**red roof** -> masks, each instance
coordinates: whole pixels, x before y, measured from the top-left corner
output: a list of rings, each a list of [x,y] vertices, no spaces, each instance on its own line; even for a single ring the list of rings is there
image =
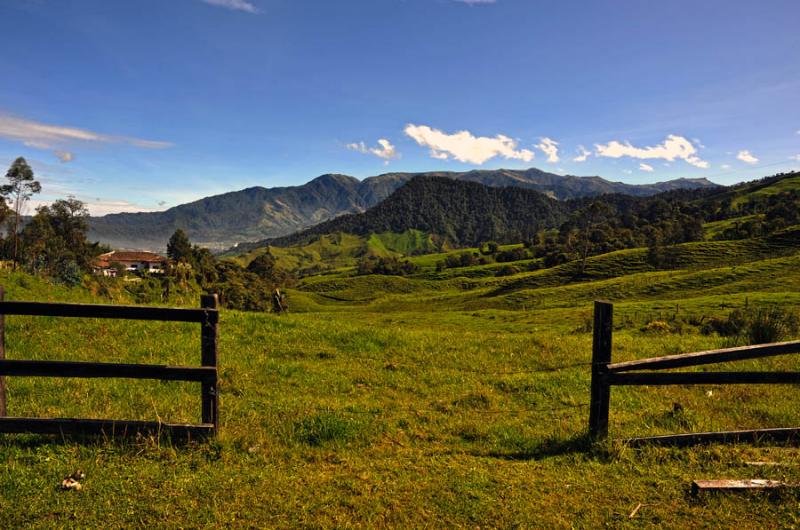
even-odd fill
[[[116,262],[123,263],[162,263],[168,261],[165,257],[154,253],[141,251],[113,251],[113,252],[102,254],[97,257],[97,262],[99,266],[107,266],[111,263]]]

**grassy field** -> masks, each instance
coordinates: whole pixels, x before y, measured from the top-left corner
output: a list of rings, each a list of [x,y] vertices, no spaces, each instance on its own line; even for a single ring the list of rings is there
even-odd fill
[[[793,493],[690,497],[691,479],[766,478],[800,481],[797,447],[763,444],[689,448],[627,448],[621,440],[630,436],[733,428],[793,426],[800,422],[796,388],[735,386],[614,388],[611,409],[611,441],[593,446],[585,437],[590,376],[591,336],[588,326],[593,298],[608,298],[616,303],[615,361],[725,346],[730,339],[704,334],[686,322],[726,314],[737,307],[779,306],[794,310],[800,303],[800,257],[785,250],[782,256],[724,265],[725,258],[745,252],[733,246],[726,255],[674,271],[639,270],[636,251],[596,258],[589,277],[571,281],[556,270],[525,273],[506,278],[443,278],[343,277],[317,282],[310,291],[290,291],[291,314],[281,316],[224,311],[221,323],[221,435],[215,441],[180,446],[164,439],[80,440],[18,435],[0,437],[0,456],[6,471],[0,485],[0,527],[219,527],[533,527],[664,526],[791,527],[800,524],[800,495]],[[199,332],[192,324],[7,317],[7,357],[189,364],[199,363]],[[9,415],[198,421],[199,391],[193,384],[118,380],[16,378],[8,378]],[[3,273],[7,299],[104,301],[83,289],[64,289],[24,275]],[[798,370],[797,360],[789,357],[739,363],[722,369]],[[59,491],[60,480],[78,467],[86,472],[83,491]],[[654,319],[670,323],[671,332],[642,331]],[[776,462],[771,466],[750,466],[753,461]]]

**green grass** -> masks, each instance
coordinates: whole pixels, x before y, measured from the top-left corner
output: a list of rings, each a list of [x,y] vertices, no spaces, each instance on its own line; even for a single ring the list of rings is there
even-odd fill
[[[617,440],[627,437],[675,432],[798,425],[800,415],[795,388],[778,386],[731,386],[614,388],[611,403],[611,442],[594,446],[585,439],[590,376],[591,334],[587,329],[593,298],[615,300],[614,360],[624,360],[725,346],[728,339],[704,335],[687,322],[748,306],[776,305],[792,311],[800,307],[800,256],[792,252],[792,236],[757,242],[705,242],[682,246],[679,270],[653,271],[637,249],[594,258],[581,279],[568,266],[507,277],[437,278],[426,271],[414,278],[339,275],[310,278],[290,293],[290,315],[223,312],[221,320],[221,432],[217,441],[181,446],[164,439],[78,440],[19,435],[0,436],[0,456],[5,472],[0,485],[0,527],[534,527],[792,527],[800,524],[797,493],[710,496],[693,499],[688,493],[691,479],[762,477],[800,482],[799,448],[770,444],[630,449]],[[7,357],[183,364],[199,363],[199,330],[191,324],[22,317],[6,317]],[[199,389],[191,384],[117,380],[7,378],[10,415],[105,417],[193,422],[199,420]],[[7,299],[105,301],[82,288],[68,289],[19,274],[1,273]],[[731,364],[718,369],[799,370],[798,361],[790,356]],[[82,492],[59,491],[60,479],[78,467],[87,472]],[[682,323],[679,331],[664,334],[641,331],[653,319]],[[778,462],[777,466],[753,467],[751,461]],[[642,503],[634,520],[628,515]]]

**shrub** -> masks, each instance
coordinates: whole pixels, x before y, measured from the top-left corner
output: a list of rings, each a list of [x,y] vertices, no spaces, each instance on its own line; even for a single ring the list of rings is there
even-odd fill
[[[74,287],[80,284],[82,280],[82,272],[78,264],[73,260],[61,260],[57,267],[57,280],[69,287]]]
[[[516,248],[500,252],[496,254],[495,258],[497,262],[510,262],[523,260],[531,257],[525,248],[516,247]]]
[[[497,270],[495,274],[496,277],[508,276],[516,274],[520,272],[520,271],[516,266],[506,265]]]
[[[715,333],[725,337],[736,337],[741,341],[750,344],[757,344],[781,341],[796,335],[800,329],[800,320],[795,313],[776,307],[744,310],[739,309],[732,311],[727,318],[713,318],[708,320],[700,330],[706,334]]]
[[[641,329],[642,332],[649,333],[665,333],[663,334],[673,333],[675,330],[670,324],[664,321],[660,320],[656,320],[648,323],[643,327]]]
[[[796,334],[800,326],[797,315],[783,310],[779,308],[770,308],[756,311],[753,315],[749,323],[748,332],[748,337],[750,344],[757,344],[782,341]]]

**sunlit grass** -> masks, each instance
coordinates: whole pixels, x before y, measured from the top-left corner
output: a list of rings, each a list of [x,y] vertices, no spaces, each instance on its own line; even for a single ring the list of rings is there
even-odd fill
[[[0,456],[6,471],[0,485],[0,527],[77,525],[91,527],[167,526],[346,527],[492,526],[585,527],[638,525],[697,526],[797,526],[797,496],[688,498],[689,482],[696,478],[765,478],[800,480],[797,448],[759,445],[629,449],[615,441],[593,447],[586,438],[592,336],[587,326],[594,297],[616,300],[615,361],[725,346],[727,339],[701,334],[689,321],[707,315],[725,315],[736,306],[773,304],[795,310],[800,302],[796,256],[707,269],[641,273],[556,286],[523,287],[497,293],[498,285],[466,286],[450,280],[369,277],[332,280],[313,292],[291,291],[288,316],[222,311],[220,348],[221,430],[218,440],[184,447],[156,439],[80,441],[21,435],[0,437]],[[611,403],[611,438],[701,430],[793,426],[800,422],[795,388],[785,386],[613,388]],[[6,333],[7,357],[182,364],[199,364],[199,329],[197,325],[8,316]],[[117,380],[7,378],[10,414],[56,417],[77,416],[198,421],[200,391],[196,384]],[[69,290],[16,274],[3,278],[7,299],[102,301],[81,289]],[[719,369],[799,370],[794,357],[736,363]],[[59,492],[60,480],[78,467],[87,473],[83,492]],[[652,319],[683,322],[679,332],[653,333],[640,329]],[[745,464],[756,459],[790,464],[754,469]],[[633,521],[627,516],[641,502],[644,506]]]

